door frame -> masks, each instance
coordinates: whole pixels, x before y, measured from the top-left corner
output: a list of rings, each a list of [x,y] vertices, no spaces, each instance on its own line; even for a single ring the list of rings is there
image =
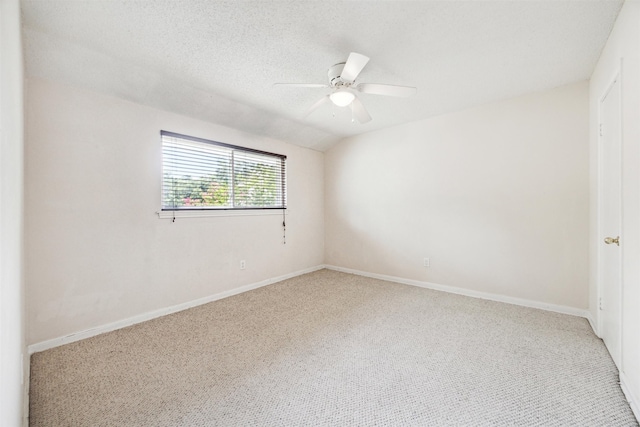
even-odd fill
[[[621,58],[618,67],[614,70],[613,75],[602,94],[598,99],[597,128],[597,153],[598,157],[597,166],[598,170],[597,175],[597,222],[596,226],[597,232],[596,240],[597,274],[596,313],[597,335],[602,339],[603,323],[601,309],[601,300],[603,293],[603,259],[602,252],[604,248],[602,243],[603,229],[602,225],[603,175],[603,143],[600,128],[602,121],[602,104],[617,81],[620,86],[620,103],[619,107],[620,115],[620,156],[619,160],[620,180],[620,234],[622,242],[620,246],[620,260],[619,264],[620,278],[620,307],[619,318],[620,366],[620,372],[623,372],[623,326],[622,321],[623,317],[624,283],[623,277],[624,239],[623,207],[624,203],[623,188],[623,175],[624,137],[622,132],[623,126],[623,93],[622,66],[623,59]]]

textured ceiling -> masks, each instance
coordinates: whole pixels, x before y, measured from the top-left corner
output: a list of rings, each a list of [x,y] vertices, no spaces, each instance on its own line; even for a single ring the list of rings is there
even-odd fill
[[[482,1],[242,1],[164,0],[144,1],[49,0],[22,2],[26,75],[77,85],[136,102],[323,151],[345,137],[589,78],[621,6],[622,0]],[[304,119],[304,112],[329,89],[276,87],[275,82],[327,83],[326,70],[333,64],[344,61],[352,50],[372,58],[356,81],[416,86],[419,92],[409,99],[362,94],[361,99],[374,119],[367,124],[352,123],[349,109],[326,105]]]

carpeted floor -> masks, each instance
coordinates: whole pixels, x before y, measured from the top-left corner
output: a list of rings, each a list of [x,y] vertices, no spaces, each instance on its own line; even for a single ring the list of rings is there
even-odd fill
[[[604,346],[593,333],[585,319],[418,288],[326,270],[322,270],[165,317],[32,355],[31,363],[30,424],[34,426],[479,426],[638,426],[618,384],[617,371]]]

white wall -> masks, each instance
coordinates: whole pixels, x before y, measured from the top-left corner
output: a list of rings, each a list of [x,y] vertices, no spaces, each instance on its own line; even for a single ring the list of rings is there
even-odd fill
[[[461,288],[585,310],[588,304],[588,83],[582,82],[548,91],[516,98],[350,138],[325,153],[325,262],[330,265],[373,273]],[[423,257],[430,257],[431,268],[422,267]]]
[[[113,98],[37,79],[27,81],[26,165],[25,182],[28,344],[37,343],[294,272],[323,264],[323,154],[310,150]],[[234,216],[199,218],[158,219],[155,213],[160,208],[161,162],[160,129],[287,155],[288,189],[287,244],[282,244],[282,215]],[[246,270],[239,270],[240,259],[246,260]]]
[[[640,416],[640,335],[640,155],[640,3],[636,0],[627,0],[618,17],[613,30],[603,51],[590,81],[591,128],[590,132],[591,168],[591,235],[590,246],[591,252],[590,309],[593,316],[597,316],[597,284],[598,270],[597,249],[601,242],[597,227],[598,219],[598,109],[599,99],[604,93],[615,73],[621,69],[622,74],[622,142],[623,146],[622,183],[623,198],[622,215],[622,232],[621,237],[623,282],[622,355],[621,378],[628,396],[633,397],[636,416]]]
[[[0,425],[10,427],[22,425],[23,415],[23,358],[25,354],[24,334],[22,253],[23,249],[23,78],[20,15],[19,0],[1,0],[0,5]]]

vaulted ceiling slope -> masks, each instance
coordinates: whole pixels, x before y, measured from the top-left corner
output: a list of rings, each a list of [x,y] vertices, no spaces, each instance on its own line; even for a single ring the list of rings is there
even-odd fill
[[[125,99],[322,151],[328,149],[341,138],[589,78],[622,4],[622,0],[480,1],[266,1],[156,0],[152,1],[48,0],[37,1],[25,0],[22,4],[26,75],[54,80],[117,96]],[[323,88],[297,88],[273,86],[278,82],[327,83],[327,68],[346,59],[351,51],[368,55],[371,59],[357,80],[363,82],[417,86],[418,94],[406,99],[364,94],[360,97],[374,120],[366,124],[352,123],[349,109],[325,105],[304,119],[304,111],[329,91]]]

